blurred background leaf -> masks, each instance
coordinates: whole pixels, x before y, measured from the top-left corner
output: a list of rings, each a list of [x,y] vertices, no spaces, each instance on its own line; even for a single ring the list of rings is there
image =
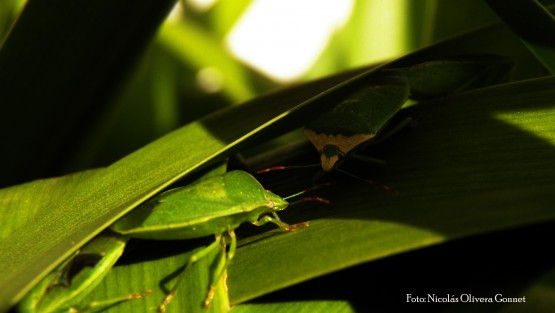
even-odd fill
[[[555,17],[538,1],[528,1],[512,0],[508,1],[488,0],[487,3],[520,38],[527,47],[544,65],[549,70],[551,74],[555,74]]]
[[[141,34],[134,46],[116,37],[117,33],[107,31],[113,38],[89,35],[101,33],[97,25],[89,30],[69,19],[78,6],[62,6],[66,11],[52,13],[51,19],[59,22],[60,31],[51,30],[43,22],[41,29],[47,30],[52,38],[39,50],[27,48],[40,43],[37,39],[48,35],[13,28],[11,39],[4,42],[1,61],[3,82],[2,103],[19,103],[3,106],[2,141],[12,148],[2,155],[3,175],[0,184],[6,186],[38,178],[63,174],[87,168],[107,165],[160,136],[219,108],[235,104],[293,81],[305,81],[350,68],[387,60],[457,34],[499,21],[494,12],[481,0],[463,1],[422,0],[417,2],[402,0],[389,1],[375,0],[371,1],[340,1],[323,6],[308,1],[296,10],[299,17],[294,20],[288,3],[282,3],[274,8],[252,1],[183,1],[183,6],[175,7],[152,42],[147,44],[157,26],[142,22],[143,28],[152,27],[150,33],[141,30],[115,13],[110,21],[104,13],[104,30],[120,29],[120,24],[126,26],[118,34],[130,33]],[[241,49],[231,41],[244,23],[255,14],[272,17],[282,23],[260,24],[258,32],[243,41]],[[7,38],[7,33],[24,1],[4,1],[2,37]],[[173,2],[169,1],[163,12],[156,14],[149,8],[134,3],[137,16],[147,11],[158,24]],[[270,60],[257,64],[257,60],[242,59],[238,52],[249,49]],[[290,63],[296,65],[280,77],[270,71],[277,66],[264,68],[263,64],[276,64],[282,67]],[[515,46],[505,47],[489,36],[482,44],[494,46],[511,56]],[[50,86],[56,79],[51,73],[72,80],[75,86],[60,84]],[[303,49],[312,51],[303,64],[295,60]],[[321,38],[313,49],[302,35]],[[36,13],[46,20],[49,9],[37,6]],[[23,15],[20,25],[25,25],[26,19],[39,21],[39,17]],[[30,1],[28,12],[35,12],[34,6],[46,5]],[[76,96],[60,96],[64,89],[72,90]],[[298,20],[299,24],[286,29],[279,29]],[[26,62],[12,62],[16,55]],[[130,10],[126,18],[132,19],[136,16]],[[329,21],[318,21],[319,15],[327,17]],[[121,55],[114,55],[113,51],[121,51]]]

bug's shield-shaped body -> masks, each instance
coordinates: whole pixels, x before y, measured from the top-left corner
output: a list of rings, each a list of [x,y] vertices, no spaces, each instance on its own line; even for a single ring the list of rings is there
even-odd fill
[[[453,93],[480,88],[481,87],[493,85],[508,81],[515,64],[513,60],[495,55],[470,55],[465,57],[461,56],[455,59],[448,59],[431,61],[411,66],[405,70],[408,77],[411,90],[410,98],[418,101],[435,98]]]
[[[330,171],[336,166],[354,149],[374,138],[377,134],[398,111],[408,98],[409,94],[409,85],[406,75],[398,71],[383,71],[377,80],[365,88],[351,95],[332,109],[306,125],[303,131],[305,135],[313,144],[320,155],[323,171]]]
[[[121,255],[128,238],[139,238],[160,240],[173,239],[188,239],[215,235],[215,242],[192,254],[186,265],[190,266],[219,248],[223,253],[216,258],[209,283],[209,288],[202,302],[204,307],[209,307],[216,296],[219,310],[226,311],[229,307],[227,290],[225,284],[226,269],[235,252],[237,244],[234,229],[244,222],[251,222],[258,226],[270,221],[287,231],[297,229],[282,222],[275,212],[286,208],[288,204],[286,200],[264,189],[254,177],[244,171],[233,171],[222,174],[206,176],[187,186],[168,191],[139,206],[112,225],[111,229],[119,234],[108,232],[104,235],[97,237],[81,249],[80,253],[66,261],[39,283],[20,303],[18,307],[19,312],[36,313],[75,312],[79,309],[88,310],[98,310],[125,301],[148,295],[150,291],[125,295],[121,297],[81,304],[91,290],[98,284]],[[158,312],[165,312],[168,305],[175,296],[180,281],[185,277],[183,271],[175,285],[166,296],[158,308]],[[193,302],[187,303],[187,308],[197,309],[200,303]],[[223,237],[229,235],[229,251],[225,251],[228,242]],[[86,266],[79,266],[82,262]]]
[[[279,225],[283,224],[274,212],[285,209],[288,205],[287,201],[265,189],[254,177],[244,171],[233,171],[220,175],[207,177],[187,186],[167,191],[130,212],[111,226],[112,230],[121,234],[136,238],[164,240],[169,239],[189,239],[215,235],[215,242],[191,256],[187,263],[187,267],[202,258],[215,249],[219,248],[226,251],[226,241],[222,239],[224,234],[228,234],[230,238],[229,250],[224,257],[217,261],[207,294],[203,302],[203,307],[209,307],[217,290],[217,284],[225,277],[226,269],[235,252],[236,246],[236,239],[234,231],[241,223],[250,222],[256,225],[271,221]],[[159,307],[158,312],[165,312],[168,305],[175,296],[179,282],[171,289]],[[227,300],[223,300],[222,305],[226,307]],[[184,279],[182,273],[179,279]]]
[[[236,229],[242,222],[256,222],[262,215],[285,209],[288,204],[284,199],[264,189],[262,185],[248,173],[241,171],[231,171],[224,174],[206,178],[184,187],[170,190],[166,192],[135,209],[112,225],[111,229],[119,233],[137,238],[152,239],[185,239],[198,238],[226,232],[231,229]]]
[[[368,86],[353,94],[330,111],[322,115],[306,125],[304,133],[316,148],[320,155],[323,171],[329,171],[340,164],[347,154],[352,153],[359,147],[373,139],[387,123],[400,109],[408,98],[419,101],[440,97],[454,93],[500,83],[508,80],[515,63],[511,60],[503,57],[492,55],[471,55],[457,58],[431,61],[407,67],[392,68],[380,70],[373,75],[372,81],[367,82]]]

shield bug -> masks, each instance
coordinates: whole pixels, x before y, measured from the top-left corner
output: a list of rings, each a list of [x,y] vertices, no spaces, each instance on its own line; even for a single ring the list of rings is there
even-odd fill
[[[431,61],[408,67],[382,69],[375,73],[365,87],[351,94],[332,109],[306,124],[303,133],[312,143],[320,155],[322,169],[327,172],[337,167],[348,157],[377,138],[391,119],[403,106],[408,99],[423,100],[441,97],[456,92],[487,86],[507,80],[514,65],[512,61],[502,57],[489,55],[472,56],[462,57],[455,59]]]
[[[19,312],[40,313],[64,311],[75,311],[79,308],[90,307],[79,303],[100,281],[120,256],[128,238],[163,240],[192,239],[215,235],[215,241],[192,255],[186,264],[187,268],[216,249],[221,249],[227,256],[217,259],[209,288],[204,299],[204,306],[208,307],[212,300],[216,286],[225,274],[228,265],[236,250],[237,242],[234,230],[243,223],[248,222],[258,226],[268,223],[276,224],[283,231],[292,231],[308,226],[308,221],[294,226],[281,221],[276,212],[283,210],[290,204],[286,201],[307,191],[283,198],[267,190],[251,175],[244,171],[236,170],[217,175],[206,176],[189,185],[166,191],[137,207],[110,226],[110,230],[115,233],[112,237],[98,237],[85,246],[79,254],[63,264],[39,283],[19,304]],[[81,275],[81,279],[72,279],[62,288],[57,288],[62,273],[68,272],[64,269],[87,251],[86,255],[93,255],[96,259],[95,265]],[[175,295],[179,282],[167,295],[159,307],[158,312],[164,312]],[[109,306],[124,300],[120,298],[101,302]],[[316,197],[305,199],[314,201],[327,202],[327,200]],[[225,248],[229,240],[229,249]],[[138,298],[144,294],[135,294]]]

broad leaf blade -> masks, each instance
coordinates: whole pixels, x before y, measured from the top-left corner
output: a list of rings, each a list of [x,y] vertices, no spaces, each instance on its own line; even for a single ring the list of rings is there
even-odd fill
[[[551,78],[503,85],[450,97],[446,101],[417,105],[405,110],[400,115],[415,117],[418,123],[413,127],[379,145],[369,147],[367,153],[388,161],[383,167],[371,167],[369,171],[355,167],[358,171],[385,182],[399,191],[398,196],[350,179],[341,179],[333,188],[318,190],[317,194],[332,201],[330,205],[317,205],[302,209],[292,206],[280,215],[284,221],[291,223],[310,220],[310,227],[290,233],[272,231],[252,236],[247,225],[239,228],[240,246],[229,269],[229,290],[232,303],[241,307],[240,303],[288,286],[351,266],[422,248],[463,238],[555,220],[555,212],[552,208],[555,171],[550,165],[555,154],[555,93],[550,87],[555,81]],[[305,172],[300,173],[293,170],[280,178],[281,182],[272,182],[272,177],[260,177],[268,188],[277,191],[280,185],[285,184],[287,190],[303,190],[310,181]],[[132,290],[153,287],[143,283],[140,276],[126,275],[126,265],[116,269],[109,280],[121,282]],[[147,274],[152,263],[140,262],[129,266],[142,268]],[[176,269],[184,262],[171,257],[162,259],[172,263]],[[130,307],[115,307],[111,312],[124,312]],[[153,306],[160,300],[152,298],[143,300]],[[172,243],[179,252],[190,248]],[[188,281],[183,288],[194,285],[195,281]],[[96,293],[94,299],[101,295]]]
[[[555,74],[555,17],[538,1],[526,0],[528,1],[514,0],[509,1],[489,0],[487,2],[490,6],[503,20],[521,39],[528,48],[542,63],[547,68],[551,74]]]
[[[84,179],[66,189],[61,188],[47,195],[46,203],[41,203],[40,222],[31,220],[14,231],[0,243],[0,269],[9,274],[0,277],[0,286],[10,286],[0,299],[0,311],[14,304],[34,282],[109,224],[152,195],[189,173],[210,162],[226,156],[256,134],[261,136],[263,128],[266,136],[272,136],[299,126],[310,112],[302,110],[296,115],[286,115],[286,110],[354,75],[353,73],[344,73],[282,92],[254,99],[243,106],[222,111],[190,124],[144,147],[106,168],[95,171]],[[21,202],[12,202],[7,210],[24,211],[28,204]],[[323,94],[319,99],[338,96],[345,88],[336,88]],[[32,199],[33,195],[30,188],[25,196]],[[276,124],[279,119],[288,121]]]
[[[555,80],[551,78],[496,87],[448,99],[448,104],[435,103],[428,106],[414,107],[403,114],[417,118],[417,125],[385,143],[368,149],[388,162],[376,178],[399,190],[399,195],[393,195],[356,183],[337,188],[328,194],[323,191],[318,194],[333,200],[330,208],[317,208],[306,218],[313,219],[310,227],[294,233],[271,237],[239,247],[236,259],[230,268],[230,294],[232,303],[237,303],[304,280],[359,263],[457,238],[553,220],[555,213],[552,208],[555,172],[550,164],[555,156],[555,94],[551,87]],[[265,255],[263,263],[259,255]]]
[[[42,1],[30,0],[27,4],[2,47],[0,54],[0,101],[2,108],[0,119],[1,140],[8,148],[0,155],[3,174],[0,178],[0,187],[58,174],[72,148],[77,147],[87,131],[87,127],[103,110],[130,67],[155,33],[156,29],[173,5],[175,0],[151,1],[78,1],[56,0]]]
[[[0,245],[0,270],[9,274],[0,278],[0,285],[5,291],[0,299],[0,311],[10,306],[41,276],[107,225],[148,197],[194,170],[214,160],[226,156],[255,140],[264,140],[299,126],[309,118],[333,105],[339,97],[362,85],[371,73],[366,72],[352,80],[347,80],[365,71],[363,69],[341,74],[255,99],[240,107],[220,112],[197,122],[192,123],[177,131],[143,148],[105,169],[96,171],[69,189],[59,189],[51,194],[51,200],[42,206],[45,211],[39,220],[30,221],[14,231]],[[425,60],[426,51],[434,55],[434,48],[420,51],[413,56],[408,56],[405,60]],[[286,282],[276,282],[275,286],[283,286],[298,280],[285,277]],[[12,210],[25,209],[25,203],[13,203]],[[253,297],[253,293],[234,297],[236,301]],[[288,113],[288,110],[305,101],[307,105],[300,106]],[[456,51],[451,41],[451,55]],[[443,48],[450,45],[445,43],[438,46]],[[268,287],[268,291],[278,287]]]

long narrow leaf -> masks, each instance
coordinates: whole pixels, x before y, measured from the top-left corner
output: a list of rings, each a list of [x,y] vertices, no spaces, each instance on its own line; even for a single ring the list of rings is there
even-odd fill
[[[39,204],[45,210],[37,219],[29,220],[13,231],[0,245],[0,271],[7,274],[0,277],[0,287],[4,290],[0,299],[0,311],[9,308],[38,279],[65,257],[109,224],[148,197],[194,170],[247,144],[247,140],[252,144],[252,139],[263,140],[300,126],[306,120],[336,103],[336,99],[352,89],[362,85],[371,72],[364,73],[353,80],[346,80],[364,71],[360,70],[338,75],[298,87],[257,98],[243,106],[220,112],[197,122],[192,123],[177,131],[156,141],[108,167],[83,176],[79,183],[67,188],[59,189],[50,194],[51,198]],[[30,204],[23,202],[11,201],[8,210],[24,210]],[[251,293],[244,295],[232,295],[232,300],[246,299],[255,295]],[[276,284],[282,286],[297,280],[284,277],[287,281]],[[425,59],[425,50],[416,53],[416,58]],[[305,101],[307,105],[294,106]],[[234,286],[238,293],[243,289]],[[233,286],[233,277],[229,283]],[[28,194],[26,199],[33,199]],[[295,107],[290,113],[286,111]]]

